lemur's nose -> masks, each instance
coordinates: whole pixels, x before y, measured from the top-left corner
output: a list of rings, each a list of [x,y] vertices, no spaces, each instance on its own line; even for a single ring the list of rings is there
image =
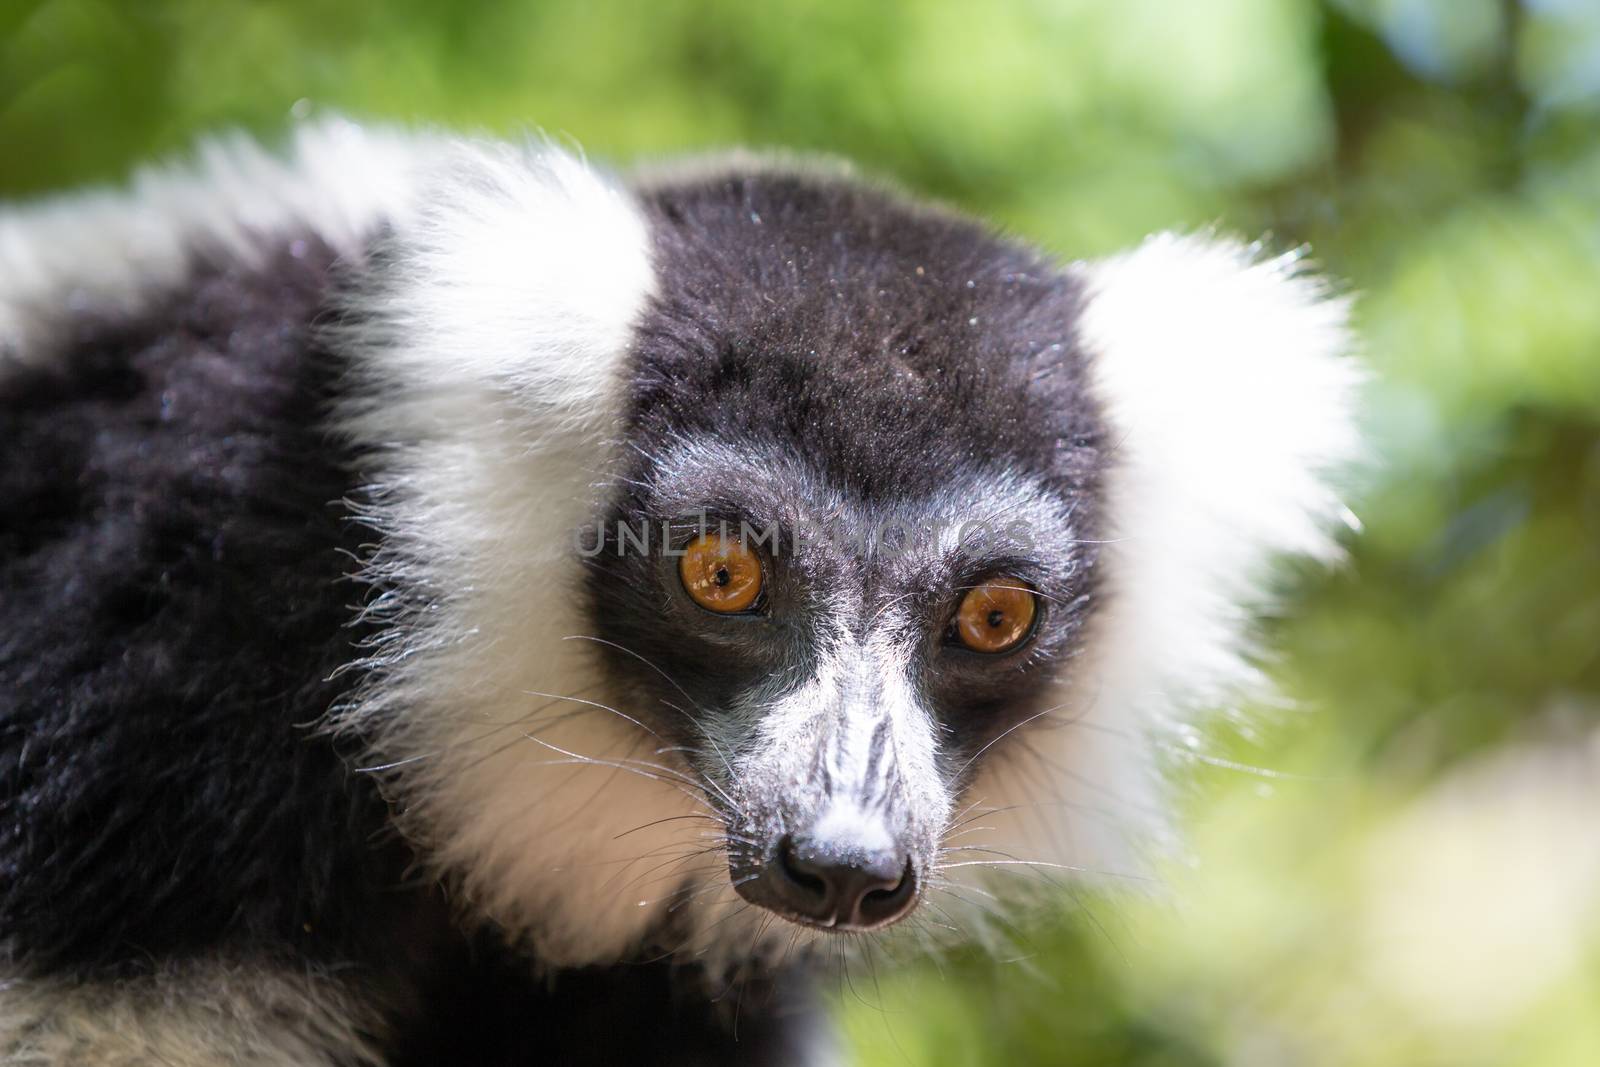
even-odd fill
[[[774,861],[767,869],[766,878],[781,902],[803,919],[839,930],[864,930],[888,924],[904,915],[916,901],[916,879],[912,864],[905,854],[896,850],[842,847],[805,835],[787,835],[780,841]]]

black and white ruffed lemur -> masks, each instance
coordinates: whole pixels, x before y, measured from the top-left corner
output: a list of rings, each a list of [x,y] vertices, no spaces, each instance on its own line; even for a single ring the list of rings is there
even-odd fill
[[[1345,304],[1290,257],[1212,236],[1160,235],[1110,260],[1065,263],[831,164],[737,155],[615,176],[558,147],[380,130],[332,119],[300,127],[280,154],[238,139],[210,142],[192,163],[138,173],[126,190],[71,195],[0,212],[0,1061],[10,1066],[823,1062],[837,1056],[802,981],[810,960],[832,968],[875,941],[890,950],[970,935],[1023,890],[1061,877],[1138,878],[1164,837],[1160,760],[1193,715],[1255,686],[1248,624],[1271,556],[1331,556],[1339,472],[1358,451]]]

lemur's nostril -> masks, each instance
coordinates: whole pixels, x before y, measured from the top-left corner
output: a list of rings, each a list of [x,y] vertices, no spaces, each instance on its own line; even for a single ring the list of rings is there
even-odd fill
[[[812,873],[807,864],[796,856],[793,838],[789,835],[785,835],[780,842],[777,855],[783,873],[795,886],[820,898],[826,898],[829,893],[829,887],[825,879]]]
[[[911,862],[907,860],[898,883],[891,888],[874,889],[864,894],[857,907],[857,913],[863,925],[874,926],[885,924],[898,918],[906,912],[915,899],[916,887],[915,873]]]
[[[778,843],[773,860],[757,877],[739,883],[739,891],[753,901],[808,923],[843,930],[866,929],[887,924],[903,916],[915,901],[916,881],[912,862],[898,851],[842,848],[805,837],[786,835]]]

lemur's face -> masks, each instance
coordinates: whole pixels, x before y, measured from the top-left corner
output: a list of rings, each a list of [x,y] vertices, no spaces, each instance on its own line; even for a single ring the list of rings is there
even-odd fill
[[[373,518],[383,543],[363,574],[382,589],[369,613],[389,627],[372,642],[374,676],[349,713],[394,781],[401,825],[477,911],[524,937],[543,961],[578,965],[667,950],[717,976],[817,946],[852,947],[824,932],[888,926],[937,939],[970,936],[1029,889],[1055,890],[1063,877],[1142,877],[1141,850],[1164,825],[1157,745],[1194,705],[1214,706],[1255,679],[1244,630],[1262,561],[1277,552],[1329,553],[1325,529],[1340,507],[1325,474],[1354,450],[1343,305],[1294,265],[1226,240],[1164,236],[1105,261],[1056,264],[983,228],[839,174],[733,161],[720,170],[614,184],[558,150],[465,145],[396,233],[342,316],[367,389],[346,425],[375,458]]]
[[[999,737],[1051,709],[1094,606],[1105,433],[1087,390],[1075,330],[1079,288],[1055,268],[961,220],[903,207],[869,190],[757,175],[661,187],[647,195],[659,287],[636,328],[627,386],[624,464],[608,507],[580,537],[595,632],[645,725],[692,767],[725,827],[729,876],[741,897],[798,923],[844,931],[881,927],[908,915],[940,873],[943,838],[958,797]]]

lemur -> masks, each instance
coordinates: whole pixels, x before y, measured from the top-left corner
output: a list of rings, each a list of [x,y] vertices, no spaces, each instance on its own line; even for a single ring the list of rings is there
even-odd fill
[[[1163,234],[1111,259],[1066,262],[832,162],[739,153],[614,173],[542,139],[511,142],[326,120],[302,124],[274,151],[237,136],[207,142],[190,161],[139,172],[128,187],[16,205],[0,213],[0,1063],[29,1066],[820,1062],[836,1056],[805,977],[873,946],[939,949],[1069,879],[1141,879],[1169,837],[1162,754],[1187,738],[1196,714],[1260,685],[1251,624],[1274,556],[1333,556],[1343,471],[1359,450],[1347,300],[1290,255],[1210,234]]]

